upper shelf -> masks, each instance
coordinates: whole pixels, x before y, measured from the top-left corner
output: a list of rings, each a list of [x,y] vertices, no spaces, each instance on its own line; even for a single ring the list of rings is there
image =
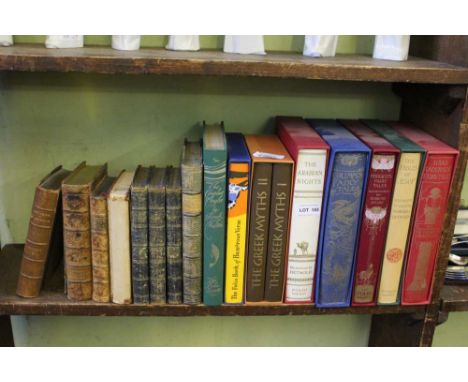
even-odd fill
[[[176,52],[159,49],[142,49],[138,51],[119,51],[106,47],[96,47],[88,46],[77,49],[47,49],[41,45],[20,44],[10,47],[0,47],[0,70],[15,71],[33,71],[78,72],[112,74],[117,73],[140,74],[188,74],[199,75],[244,76],[360,81],[427,83],[452,84],[468,84],[468,69],[434,61],[412,57],[407,61],[399,62],[373,59],[367,56],[351,55],[341,55],[331,58],[310,58],[297,54],[268,54],[264,56],[227,54],[219,51]]]

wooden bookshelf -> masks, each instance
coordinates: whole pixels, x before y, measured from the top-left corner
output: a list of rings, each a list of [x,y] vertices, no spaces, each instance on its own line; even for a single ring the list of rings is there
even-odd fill
[[[59,272],[50,281],[38,297],[29,299],[20,297],[15,294],[16,284],[21,260],[23,245],[18,244],[4,246],[0,256],[0,315],[67,315],[100,316],[238,316],[279,315],[311,315],[334,314],[383,314],[424,312],[425,306],[413,307],[389,306],[319,309],[312,305],[273,304],[251,305],[228,305],[213,307],[202,305],[142,305],[138,304],[122,305],[110,303],[95,303],[91,301],[85,301],[81,302],[68,300],[63,291],[63,273]]]
[[[458,285],[455,284],[451,285],[444,285],[444,286],[441,292],[441,305],[440,310],[447,313],[451,312],[455,312],[468,311],[468,284],[463,285],[461,284]]]
[[[400,120],[413,123],[459,150],[460,154],[444,223],[444,231],[435,270],[432,300],[427,306],[384,306],[355,308],[319,309],[311,305],[261,305],[208,307],[204,306],[134,305],[99,304],[91,302],[75,302],[67,300],[63,292],[63,276],[61,275],[36,299],[25,299],[15,296],[15,290],[21,253],[21,245],[7,245],[0,255],[0,344],[12,345],[8,315],[28,314],[35,315],[102,315],[125,316],[262,315],[373,314],[369,346],[430,346],[440,312],[468,310],[468,287],[444,286],[444,277],[468,156],[468,36],[412,36],[409,61],[400,62],[375,60],[368,56],[344,55],[331,58],[306,58],[299,54],[269,54],[265,56],[244,56],[212,51],[190,52],[172,52],[159,49],[145,49],[129,52],[117,51],[107,47],[90,47],[58,50],[46,49],[42,46],[22,44],[0,49],[0,71],[45,72],[73,72],[111,74],[140,74],[260,77],[391,83],[395,94],[401,98]]]
[[[79,49],[48,49],[39,45],[21,44],[0,49],[0,70],[6,71],[61,72],[77,72],[111,74],[146,74],[240,76],[312,79],[328,80],[367,81],[447,84],[468,84],[468,69],[427,59],[412,57],[407,61],[399,62],[373,59],[369,56],[353,55],[340,55],[330,58],[310,58],[297,54],[268,54],[264,56],[227,54],[220,51],[178,52],[156,49],[142,49],[138,51],[119,51],[106,47],[87,46]]]

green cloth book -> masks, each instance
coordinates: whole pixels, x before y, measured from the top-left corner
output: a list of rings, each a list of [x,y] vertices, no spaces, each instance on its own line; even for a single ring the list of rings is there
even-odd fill
[[[203,212],[204,220],[203,243],[203,302],[207,305],[221,305],[223,302],[224,280],[225,238],[226,228],[226,203],[227,181],[226,176],[227,146],[223,123],[219,124],[205,125],[203,135],[204,195],[204,205]]]

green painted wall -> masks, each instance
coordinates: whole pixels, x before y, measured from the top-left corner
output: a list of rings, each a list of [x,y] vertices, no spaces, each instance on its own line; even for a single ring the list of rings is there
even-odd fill
[[[199,137],[202,121],[224,120],[228,131],[255,132],[272,132],[272,116],[282,114],[322,117],[398,119],[400,103],[388,84],[267,79],[176,76],[120,76],[44,73],[0,73],[0,237],[2,243],[24,241],[35,186],[43,175],[59,163],[71,169],[83,159],[93,164],[108,161],[110,172],[116,173],[123,168],[132,169],[138,164],[177,165],[184,136]],[[346,316],[272,317],[38,317],[12,317],[16,345],[74,345],[298,345],[363,346],[367,344],[370,322],[370,316]],[[268,36],[266,40],[267,49],[299,51],[302,43],[297,36]],[[366,52],[373,41],[368,37],[344,36],[339,45],[340,52]],[[435,342],[442,345],[451,341],[468,344],[468,340],[452,334],[458,325],[452,316]],[[214,35],[201,40],[205,47],[219,47],[221,40]],[[145,37],[148,46],[162,46],[165,41],[162,36]],[[108,36],[92,36],[86,41],[93,44],[109,42]],[[24,36],[14,41],[33,42],[35,37]]]

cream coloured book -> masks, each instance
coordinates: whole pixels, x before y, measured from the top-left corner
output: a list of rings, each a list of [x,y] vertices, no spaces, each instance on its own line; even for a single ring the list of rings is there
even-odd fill
[[[294,187],[290,217],[289,248],[287,253],[286,284],[284,300],[287,303],[312,303],[315,268],[317,253],[325,177],[329,148],[328,144],[300,117],[277,117],[276,122],[278,135],[295,162]]]
[[[395,304],[398,300],[401,275],[411,218],[421,159],[421,153],[401,153],[395,183],[385,249],[379,288],[378,301],[379,304]]]
[[[129,213],[130,188],[134,176],[134,172],[124,170],[118,178],[111,191],[108,200],[109,249],[110,255],[110,264],[111,296],[112,302],[120,304],[128,304],[132,303],[131,274],[130,224]]]

